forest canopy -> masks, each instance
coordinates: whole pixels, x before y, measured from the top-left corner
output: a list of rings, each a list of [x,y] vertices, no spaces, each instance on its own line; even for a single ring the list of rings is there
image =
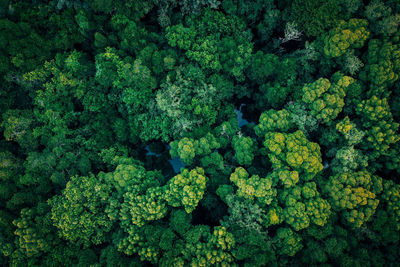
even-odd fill
[[[133,266],[185,267],[228,266],[398,266],[400,251],[400,0],[131,0],[0,0],[0,266]]]

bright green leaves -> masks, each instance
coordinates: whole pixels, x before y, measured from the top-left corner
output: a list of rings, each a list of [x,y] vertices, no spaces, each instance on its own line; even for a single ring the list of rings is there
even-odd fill
[[[95,77],[97,82],[106,87],[113,87],[115,92],[122,92],[121,100],[126,105],[128,112],[132,113],[143,112],[146,104],[148,103],[149,99],[152,95],[152,91],[157,85],[156,81],[148,67],[144,66],[140,59],[133,60],[132,58],[128,57],[121,59],[116,50],[111,48],[106,48],[105,53],[99,54],[96,57],[96,72]]]
[[[267,132],[273,132],[275,131],[286,132],[290,129],[293,128],[294,124],[292,122],[290,117],[290,113],[286,110],[285,109],[276,111],[277,110],[271,109],[262,113],[259,119],[259,124],[255,126],[254,130],[255,130],[256,135],[260,137],[264,137]]]
[[[101,107],[96,107],[100,103],[117,105],[116,109],[121,112],[122,118],[119,117],[114,123],[114,130],[123,141],[129,138],[130,141],[135,142],[139,138],[146,141],[156,138],[165,138],[169,135],[163,130],[169,127],[169,123],[154,110],[154,90],[157,86],[157,82],[149,68],[144,63],[141,59],[134,59],[128,56],[123,59],[120,55],[123,53],[112,48],[107,47],[104,53],[96,55],[96,68],[95,79],[103,88],[96,94],[87,98],[88,109],[92,111],[98,111]],[[154,111],[151,116],[149,116],[150,110]],[[107,92],[107,98],[103,94]]]
[[[132,63],[126,63],[122,65],[118,71],[120,79],[113,82],[114,86],[117,88],[123,88],[122,101],[127,105],[128,111],[135,112],[140,109],[141,106],[147,102],[148,102],[152,95],[152,91],[157,87],[156,79],[152,75],[148,67],[144,66],[141,60],[137,59]]]
[[[77,176],[73,176],[63,191],[61,195],[56,196],[49,200],[49,203],[52,208],[51,210],[53,223],[59,230],[60,234],[63,238],[83,245],[87,247],[91,244],[100,244],[105,241],[106,233],[110,231],[113,223],[107,215],[104,209],[108,202],[111,195],[111,188],[101,179],[93,175],[81,177]]]
[[[185,238],[187,243],[183,252],[185,256],[190,256],[190,262],[191,266],[206,266],[210,265],[223,266],[228,266],[234,264],[234,259],[230,252],[234,248],[235,242],[232,234],[228,232],[226,228],[221,226],[215,227],[211,234],[209,227],[199,225],[194,227],[186,233]]]
[[[330,196],[329,200],[333,208],[341,213],[345,221],[354,228],[358,228],[368,221],[375,212],[379,202],[376,195],[382,191],[382,183],[381,178],[372,175],[365,171],[358,172],[342,173],[330,177],[329,181],[325,186],[324,191]]]
[[[342,110],[344,106],[344,98],[346,95],[347,87],[354,82],[354,79],[348,76],[344,76],[340,73],[336,73],[331,79],[335,82],[332,84],[327,78],[321,78],[313,83],[309,84],[305,84],[302,89],[303,94],[302,97],[302,101],[307,104],[310,111],[311,115],[318,119],[322,120],[325,124],[334,119],[335,119]]]
[[[195,156],[195,148],[194,139],[184,138],[182,140],[176,141],[171,142],[171,148],[170,153],[172,158],[179,157],[184,163],[188,164],[192,164]]]
[[[339,121],[336,125],[336,130],[343,135],[348,145],[355,145],[359,143],[361,143],[360,142],[364,136],[364,132],[358,130],[356,124],[350,121],[348,116],[347,118],[347,115],[343,120]]]
[[[234,137],[232,141],[232,146],[235,152],[235,156],[234,156],[236,160],[240,165],[247,166],[251,165],[252,162],[254,158],[255,146],[253,139],[251,137],[235,136]]]
[[[322,226],[326,224],[328,219],[331,214],[331,207],[327,200],[326,200],[322,198],[312,198],[314,199],[307,200],[305,204],[306,204],[306,208],[307,212],[310,217],[312,222],[317,225]]]
[[[282,214],[284,221],[288,224],[293,227],[293,229],[297,231],[307,228],[310,224],[310,220],[306,212],[306,208],[305,204],[301,201],[302,197],[301,192],[302,194],[301,187],[294,187],[290,189],[283,191],[281,198],[284,204],[284,208]]]
[[[234,173],[231,174],[230,179],[238,188],[237,191],[237,196],[252,200],[257,199],[261,203],[268,205],[271,203],[276,196],[277,192],[275,188],[273,188],[273,181],[270,177],[265,178],[261,178],[257,175],[253,175],[250,177],[246,170],[241,167],[236,168]]]
[[[268,155],[274,168],[283,168],[286,166],[298,172],[302,180],[310,180],[319,172],[323,169],[320,149],[318,144],[308,141],[302,131],[295,131],[297,132],[287,134],[276,132],[270,132],[265,135],[264,145],[270,153]]]
[[[286,189],[279,194],[282,194],[281,201],[284,207],[282,214],[285,222],[292,226],[294,230],[298,231],[309,227],[311,221],[312,222],[317,225],[322,226],[326,224],[331,212],[331,208],[328,202],[321,197],[314,182],[307,182],[302,187],[298,186],[291,187],[290,189]]]
[[[328,202],[322,198],[317,188],[316,183],[307,181],[311,181],[323,168],[319,144],[308,141],[302,131],[297,131],[293,133],[267,132],[265,135],[264,145],[267,149],[267,154],[272,164],[274,171],[267,176],[274,184],[278,188],[277,201],[272,202],[268,209],[268,216],[269,225],[278,224],[284,222],[291,226],[296,232],[309,227],[311,223],[316,224],[321,226],[325,225],[331,213],[331,208]]]
[[[113,184],[116,190],[118,195],[122,195],[126,191],[129,189],[130,191],[140,193],[144,193],[147,188],[157,186],[159,185],[160,174],[158,172],[146,171],[143,166],[139,165],[137,161],[127,158],[121,158],[117,159],[117,163],[119,163],[116,168],[113,172],[105,173],[99,173],[99,176],[103,177],[109,183]]]
[[[29,257],[36,255],[40,255],[43,253],[49,252],[60,240],[54,235],[51,218],[50,207],[45,203],[40,203],[35,207],[30,209],[26,208],[22,209],[19,218],[13,221],[13,225],[16,226],[15,232],[17,244],[22,253]]]
[[[330,88],[330,84],[329,80],[324,78],[321,78],[315,82],[311,84],[306,84],[303,88],[303,93],[302,100],[306,103],[312,103]]]
[[[178,141],[178,140],[174,141],[170,143],[171,148],[170,152],[172,159],[179,156],[184,163],[191,165],[194,161],[195,156],[205,156],[211,154],[213,150],[220,148],[220,144],[218,143],[216,138],[210,133],[209,133],[203,137],[197,140],[191,139],[186,137]]]
[[[142,261],[148,261],[152,263],[156,263],[160,256],[160,244],[159,246],[161,235],[165,232],[165,228],[158,225],[145,225],[141,227],[134,225],[130,225],[126,230],[126,234],[121,231],[115,234],[115,241],[117,249],[122,252],[130,256],[136,254],[139,256]]]
[[[291,171],[286,168],[275,171],[271,175],[276,177],[274,179],[278,178],[284,186],[285,188],[289,188],[293,186],[299,182],[299,173],[296,171]]]
[[[124,203],[122,204],[121,211],[122,218],[127,218],[125,217],[130,216],[130,221],[134,224],[138,226],[142,226],[148,221],[158,220],[162,218],[166,215],[167,211],[166,203],[164,199],[164,195],[165,193],[163,189],[159,187],[152,187],[147,190],[145,194],[141,195],[137,195],[132,192],[128,192],[124,194]]]
[[[198,167],[191,170],[183,169],[181,173],[172,178],[168,183],[166,191],[166,199],[171,206],[176,207],[183,206],[188,214],[190,213],[197,207],[198,203],[203,197],[206,187],[206,183],[208,179],[204,174],[204,170]]]
[[[143,226],[148,221],[156,220],[165,216],[167,211],[166,204],[164,198],[164,192],[159,186],[162,177],[160,173],[156,171],[147,171],[135,161],[128,158],[122,158],[117,161],[119,163],[114,172],[106,173],[100,173],[98,176],[103,178],[108,183],[113,185],[114,191],[113,195],[109,199],[109,204],[106,209],[109,217],[115,219],[119,218],[122,227],[127,228],[131,225]]]
[[[324,42],[324,54],[329,57],[338,57],[344,54],[348,49],[355,48],[361,48],[369,37],[370,33],[368,29],[368,21],[361,19],[350,19],[348,22],[344,21],[340,21],[339,24],[326,35],[323,40]]]

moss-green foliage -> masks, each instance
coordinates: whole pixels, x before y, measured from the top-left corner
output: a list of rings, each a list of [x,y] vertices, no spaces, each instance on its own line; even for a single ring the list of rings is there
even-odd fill
[[[260,137],[264,137],[266,133],[270,132],[279,131],[286,132],[295,126],[290,117],[291,115],[286,109],[276,111],[272,109],[262,113],[259,120],[259,124],[254,128],[256,135]]]
[[[374,0],[369,3],[365,8],[365,15],[367,19],[371,21],[371,29],[375,31],[378,34],[389,36],[396,33],[400,22],[400,17],[398,13],[392,12],[392,8],[395,8],[395,4],[390,1],[384,1]]]
[[[193,163],[193,159],[194,159],[196,155],[199,156],[209,155],[213,150],[220,148],[220,144],[219,144],[217,139],[209,132],[207,135],[197,140],[190,138],[185,137],[184,139],[174,141],[170,143],[171,147],[170,153],[172,158],[179,157],[185,163],[189,165]]]
[[[232,141],[232,145],[235,152],[235,158],[240,165],[249,166],[252,162],[254,158],[254,152],[255,148],[253,139],[250,137],[235,136]]]
[[[366,20],[358,19],[350,19],[348,22],[344,21],[340,21],[336,27],[330,31],[323,39],[324,45],[323,51],[326,56],[331,57],[338,57],[344,54],[348,49],[357,48],[361,48],[369,37],[370,33],[368,29],[368,23]]]
[[[361,126],[365,129],[366,137],[366,141],[364,144],[365,148],[373,150],[367,155],[371,157],[376,157],[388,150],[392,144],[396,143],[400,138],[397,132],[400,123],[395,122],[386,98],[380,99],[374,96],[369,99],[364,100],[357,106],[356,111],[361,117]]]
[[[321,198],[314,182],[306,182],[303,187],[295,186],[289,189],[287,189],[281,192],[282,196],[281,201],[284,206],[282,214],[285,222],[291,226],[297,231],[309,227],[310,223],[311,222],[317,225],[323,226],[329,217],[330,213],[330,206],[328,202]]]
[[[194,267],[223,266],[397,266],[400,253],[400,82],[400,5],[398,0],[223,0],[114,0],[93,0],[5,1],[0,2],[0,266],[190,266]]]
[[[348,76],[344,76],[340,73],[336,73],[331,79],[334,81],[333,85],[327,78],[321,78],[314,82],[315,83],[307,84],[302,88],[302,101],[307,104],[311,115],[327,124],[331,120],[335,119],[342,110],[344,106],[344,98],[346,95],[347,87],[354,82],[354,79]]]
[[[278,253],[282,255],[294,256],[303,246],[301,242],[302,240],[300,236],[289,228],[280,228],[277,232],[275,239],[276,244],[279,249]]]
[[[329,180],[324,189],[329,194],[331,203],[334,208],[335,209],[341,212],[344,220],[353,227],[358,228],[368,221],[375,212],[379,202],[379,199],[375,196],[382,191],[382,182],[380,177],[374,176],[365,171],[359,171],[361,172],[349,173],[342,173],[330,177]]]
[[[87,247],[91,244],[102,244],[105,240],[105,234],[111,230],[113,220],[110,220],[105,211],[104,208],[111,194],[111,188],[104,183],[104,180],[99,179],[93,175],[83,177],[75,176],[71,178],[62,194],[49,200],[51,207],[51,211],[53,223],[60,231],[60,235],[65,239],[81,244]]]
[[[391,38],[377,39],[373,39],[368,42],[368,51],[365,56],[365,60],[366,64],[365,70],[361,73],[360,77],[365,81],[370,83],[371,89],[376,90],[380,90],[381,87],[391,86],[395,82],[398,80],[398,71],[400,67],[400,57],[399,38],[399,34],[397,34]]]
[[[392,181],[390,180],[384,180],[383,183],[383,189],[384,189],[381,197],[387,206],[387,211],[389,215],[390,216],[394,218],[394,221],[397,228],[397,231],[400,227],[399,205],[400,197],[400,186]]]
[[[206,183],[208,178],[204,174],[204,170],[199,167],[191,170],[183,169],[181,173],[172,178],[168,183],[166,195],[165,197],[169,204],[175,207],[183,206],[187,213],[191,213],[196,207],[203,196],[206,188]]]
[[[242,197],[246,199],[252,199],[256,198],[260,202],[267,205],[271,203],[273,199],[276,194],[276,189],[272,188],[273,183],[272,179],[268,177],[266,178],[261,178],[257,175],[252,175],[254,176],[249,177],[249,175],[245,169],[241,167],[236,168],[235,172],[231,174],[230,179],[238,188],[237,192],[237,196]]]
[[[344,1],[330,0],[326,1],[320,0],[305,0],[307,1],[294,0],[288,12],[290,14],[289,19],[291,21],[295,21],[304,31],[309,36],[318,36],[333,27],[342,19],[345,19],[349,15],[357,10],[360,4],[359,1]]]
[[[295,131],[297,132],[287,134],[278,132],[270,132],[265,135],[264,145],[270,153],[268,155],[274,167],[278,169],[283,168],[287,166],[294,170],[299,172],[303,180],[311,180],[316,174],[322,170],[321,155],[318,144],[308,141],[302,131]]]

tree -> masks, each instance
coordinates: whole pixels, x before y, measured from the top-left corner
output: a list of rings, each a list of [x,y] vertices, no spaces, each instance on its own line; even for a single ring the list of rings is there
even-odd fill
[[[363,129],[365,129],[366,139],[363,145],[364,149],[370,151],[368,154],[369,158],[377,158],[381,154],[388,150],[392,144],[394,144],[400,138],[398,134],[396,133],[399,126],[399,124],[394,121],[386,98],[382,99],[375,96],[363,101],[356,106],[356,113],[360,116]]]
[[[301,242],[302,240],[300,236],[289,228],[279,228],[275,237],[274,240],[276,242],[276,246],[279,248],[278,251],[279,254],[282,255],[294,256],[298,251],[302,249],[303,246]]]
[[[185,137],[184,139],[174,141],[170,143],[171,148],[170,153],[172,158],[180,157],[183,162],[189,165],[193,164],[195,156],[205,156],[210,154],[216,149],[220,148],[220,145],[212,133],[207,133],[206,135],[197,140],[190,138]]]
[[[294,124],[290,117],[292,115],[286,109],[275,111],[277,110],[272,109],[266,111],[262,113],[259,119],[259,124],[255,126],[254,130],[255,130],[256,135],[260,137],[264,137],[266,133],[271,132],[278,131],[287,132],[294,127]]]
[[[172,178],[168,183],[165,197],[170,206],[176,207],[183,206],[187,213],[190,213],[197,207],[198,203],[203,197],[206,187],[206,183],[208,179],[204,174],[204,170],[199,167],[191,170],[185,169],[182,170],[181,173]]]
[[[373,214],[374,214],[379,202],[379,200],[376,195],[382,191],[382,178],[372,175],[366,171],[342,173],[330,177],[328,182],[325,186],[324,190],[330,196],[329,200],[333,208],[342,214],[343,220],[352,227],[359,228],[370,219]]]
[[[54,226],[58,228],[60,236],[68,240],[87,247],[93,244],[97,245],[103,243],[106,238],[106,233],[110,231],[113,224],[114,220],[110,219],[105,210],[107,204],[111,195],[111,188],[102,179],[91,174],[90,176],[78,177],[80,176],[73,176],[66,186],[61,195],[57,195],[48,201],[51,208],[51,217]]]
[[[251,33],[245,30],[245,23],[239,18],[235,16],[225,16],[222,12],[205,9],[201,16],[192,16],[187,19],[185,25],[181,24],[175,25],[167,28],[166,38],[172,47],[177,47],[186,51],[186,56],[190,59],[198,63],[203,68],[212,70],[217,72],[222,70],[240,81],[244,79],[243,71],[247,67],[249,58],[250,58],[253,46],[251,40]]]
[[[235,152],[235,158],[240,165],[249,166],[252,162],[254,158],[255,146],[253,139],[251,137],[235,136],[234,136],[232,145]]]
[[[328,57],[338,57],[343,55],[348,49],[357,48],[361,48],[370,35],[368,28],[368,21],[361,19],[350,19],[348,22],[341,20],[335,28],[329,31],[329,32],[323,39],[324,46],[323,49],[324,54]]]
[[[334,84],[332,85],[328,79],[324,78],[319,79],[313,83],[309,84],[305,84],[302,89],[302,101],[307,105],[310,110],[310,114],[318,119],[322,120],[323,123],[327,123],[332,120],[335,119],[342,110],[344,106],[344,99],[346,95],[347,87],[354,82],[354,79],[348,76],[345,76],[339,73],[335,73],[332,77]]]
[[[236,168],[234,173],[231,174],[230,179],[238,188],[237,191],[237,196],[252,200],[255,198],[261,203],[268,205],[272,202],[273,198],[276,196],[277,192],[275,188],[273,188],[274,183],[272,179],[269,177],[264,178],[260,178],[257,174],[250,177],[246,170],[241,167]]]
[[[298,172],[301,178],[306,181],[311,179],[319,172],[323,169],[320,150],[318,144],[308,141],[302,131],[295,131],[297,132],[287,134],[278,132],[270,132],[265,135],[264,145],[267,149],[269,153],[268,156],[274,168],[279,169],[287,167]]]

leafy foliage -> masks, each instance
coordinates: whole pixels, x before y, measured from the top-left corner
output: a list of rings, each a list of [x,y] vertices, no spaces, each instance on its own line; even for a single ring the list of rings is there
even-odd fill
[[[73,0],[28,1],[0,1],[0,201],[0,266],[7,266],[296,266],[397,266],[400,253],[400,137],[399,133],[400,107],[400,33],[400,5],[398,0],[251,0],[145,0],[141,1]]]

